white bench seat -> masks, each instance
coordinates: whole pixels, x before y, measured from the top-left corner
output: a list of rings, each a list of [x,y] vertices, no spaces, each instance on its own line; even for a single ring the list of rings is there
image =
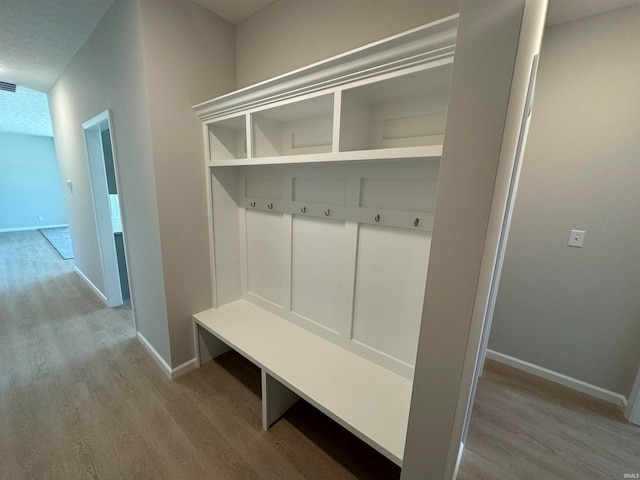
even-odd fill
[[[202,334],[203,329],[250,360],[262,369],[263,424],[267,429],[296,399],[288,390],[303,398],[397,464],[401,466],[408,422],[412,382],[244,300],[239,300],[216,309],[210,309],[193,316],[199,360],[207,358],[207,353],[201,351],[206,342]],[[215,346],[208,356],[215,356],[225,350]]]

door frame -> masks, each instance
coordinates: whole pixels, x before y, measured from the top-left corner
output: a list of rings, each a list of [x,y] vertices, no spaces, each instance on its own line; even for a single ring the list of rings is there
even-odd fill
[[[636,425],[640,426],[640,369],[639,369],[630,395],[628,401],[627,406],[624,413],[628,421]]]
[[[462,0],[450,97],[436,203],[436,209],[406,442],[402,468],[402,480],[421,478],[448,480],[456,477],[462,453],[464,436],[469,420],[491,300],[491,288],[497,286],[501,239],[506,232],[510,205],[517,176],[517,160],[523,148],[531,99],[532,74],[540,48],[548,0],[494,0],[482,2]]]
[[[108,129],[113,153],[114,168],[116,173],[116,184],[118,184],[117,163],[110,110],[106,110],[83,123],[82,127],[84,132],[90,179],[90,187],[97,233],[99,251],[105,289],[104,295],[108,307],[115,307],[123,304],[117,256],[109,205],[109,199],[103,146],[101,132]],[[133,293],[131,292],[131,299],[133,304]],[[127,251],[125,242],[125,257]]]

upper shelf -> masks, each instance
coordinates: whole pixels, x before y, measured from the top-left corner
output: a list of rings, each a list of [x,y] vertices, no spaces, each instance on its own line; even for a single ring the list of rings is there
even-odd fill
[[[221,166],[290,163],[355,161],[390,158],[431,158],[441,156],[452,69],[457,16],[453,16],[262,83],[218,98],[194,107],[206,126],[207,164]]]
[[[244,158],[220,160],[208,162],[208,166],[239,166],[262,165],[287,164],[314,163],[341,162],[346,162],[363,161],[385,159],[414,159],[418,158],[431,159],[440,158],[442,154],[442,145],[434,145],[430,146],[409,147],[388,149],[339,152],[292,155],[273,156],[248,159]]]

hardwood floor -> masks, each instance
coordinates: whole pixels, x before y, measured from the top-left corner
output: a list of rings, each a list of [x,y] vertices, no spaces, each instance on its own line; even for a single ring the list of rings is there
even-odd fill
[[[640,478],[640,427],[627,423],[618,407],[548,381],[489,360],[480,381],[467,443],[458,480],[497,479],[565,480],[570,479],[623,479],[625,473],[639,475],[631,478]]]
[[[268,432],[261,431],[259,370],[232,352],[176,380],[169,380],[135,338],[130,313],[126,308],[106,309],[73,271],[73,262],[62,260],[38,232],[0,233],[0,480],[43,479],[318,479],[397,479],[401,470],[311,407],[300,401]],[[470,432],[459,475],[459,479],[616,479],[640,471],[640,429],[626,423],[614,408],[540,379],[491,363],[480,383]]]

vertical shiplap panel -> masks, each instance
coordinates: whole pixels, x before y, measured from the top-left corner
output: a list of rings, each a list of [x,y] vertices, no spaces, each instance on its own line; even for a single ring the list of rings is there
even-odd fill
[[[342,288],[345,268],[343,244],[344,246],[345,225],[343,221],[300,216],[296,214],[293,221],[292,278],[292,312],[317,324],[335,333],[338,332],[344,316],[345,290]]]
[[[413,365],[415,361],[422,309],[420,301],[425,285],[430,243],[430,233],[426,232],[372,225],[360,225],[355,290],[352,340],[398,359],[406,364]]]
[[[283,270],[285,251],[284,247],[283,214],[279,213],[254,210],[246,210],[247,277],[248,292],[281,308],[283,304],[285,286],[283,281],[284,277]]]

